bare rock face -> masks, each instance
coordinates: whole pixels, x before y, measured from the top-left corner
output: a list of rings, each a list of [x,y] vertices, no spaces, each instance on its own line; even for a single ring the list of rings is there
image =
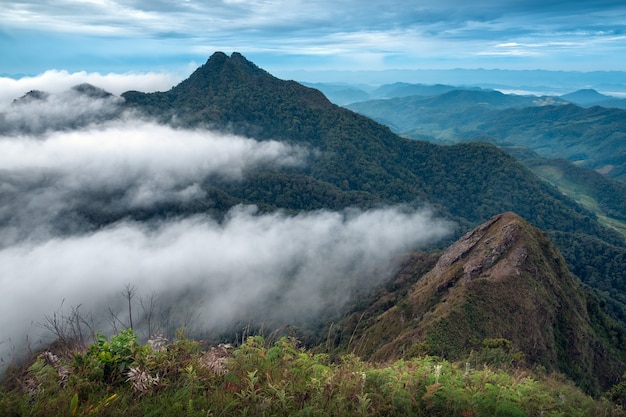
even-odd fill
[[[379,344],[369,351],[372,358],[382,360],[403,357],[416,345],[425,346],[431,354],[443,355],[453,360],[463,358],[472,350],[479,349],[483,340],[489,338],[506,338],[524,354],[528,365],[543,365],[547,370],[564,372],[590,392],[597,392],[618,380],[625,368],[622,360],[623,348],[619,347],[620,341],[609,341],[599,335],[607,331],[601,327],[608,323],[594,296],[582,288],[580,282],[570,273],[562,256],[544,233],[512,212],[498,215],[466,234],[444,252],[431,270],[419,278],[409,291],[405,301],[370,319],[359,340],[365,341],[370,335],[381,335]],[[376,343],[369,340],[370,347]]]
[[[585,302],[580,289],[567,269],[566,263],[542,232],[534,228],[512,212],[497,216],[465,235],[445,252],[432,270],[415,285],[409,298],[411,306],[421,315],[423,335],[437,348],[463,353],[486,338],[508,338],[531,358],[552,369],[557,369],[560,335],[556,335],[558,324],[566,316],[587,332],[587,326],[581,314],[585,311]]]
[[[462,262],[464,280],[472,280],[480,276],[485,277],[494,277],[512,274],[520,274],[520,268],[528,257],[527,253],[523,245],[515,245],[523,236],[523,230],[518,222],[520,218],[512,213],[506,213],[495,217],[467,234],[449,248],[441,257],[431,273],[437,276],[456,263]],[[494,235],[493,228],[498,229]],[[497,263],[499,268],[493,268]],[[510,256],[503,257],[506,253]]]

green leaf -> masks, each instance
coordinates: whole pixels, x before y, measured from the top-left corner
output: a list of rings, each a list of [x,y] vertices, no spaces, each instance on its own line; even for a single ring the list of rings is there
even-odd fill
[[[70,413],[73,417],[74,416],[77,414],[78,408],[78,394],[76,393],[72,396],[70,404]]]

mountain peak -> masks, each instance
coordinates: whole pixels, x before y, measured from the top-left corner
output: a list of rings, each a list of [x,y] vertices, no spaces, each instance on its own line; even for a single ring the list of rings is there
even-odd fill
[[[190,126],[200,124],[229,129],[235,133],[254,136],[258,139],[283,137],[290,132],[294,135],[300,128],[301,120],[292,111],[308,109],[326,110],[333,106],[320,91],[304,86],[293,81],[286,81],[278,79],[248,60],[240,53],[234,52],[229,56],[222,52],[214,52],[204,65],[198,68],[185,80],[167,92],[150,93],[128,92],[121,95],[129,106],[142,107],[146,113],[169,117],[175,114],[177,122]]]
[[[432,271],[433,274],[439,276],[458,263],[462,266],[462,279],[467,282],[480,277],[486,279],[502,279],[506,276],[515,275],[521,275],[521,269],[529,256],[527,245],[533,237],[528,233],[537,233],[539,230],[530,232],[525,221],[519,216],[511,212],[507,212],[493,217],[464,236],[449,248],[441,257]],[[552,258],[556,261],[561,260],[552,266],[560,273],[568,274],[564,261],[555,254]]]
[[[207,61],[206,63],[195,70],[188,79],[179,84],[175,89],[186,87],[207,87],[209,82],[220,84],[221,83],[237,81],[241,82],[252,77],[264,76],[273,78],[270,74],[263,70],[247,59],[241,54],[237,52],[233,52],[230,57],[222,52],[215,52]]]
[[[77,93],[93,98],[108,98],[114,95],[105,90],[88,83],[82,83],[72,87],[71,90]]]
[[[205,64],[199,68],[198,68],[196,72],[203,69],[205,67],[217,67],[221,68],[225,65],[230,65],[233,67],[237,67],[261,74],[270,74],[261,69],[255,64],[247,59],[239,52],[234,52],[229,56],[223,52],[217,51],[211,55]]]
[[[593,89],[582,89],[571,93],[566,94],[561,96],[561,98],[570,102],[580,105],[588,105],[612,98],[613,97],[602,94]]]
[[[31,90],[19,98],[14,99],[13,102],[14,105],[19,104],[29,103],[35,101],[41,101],[45,100],[49,97],[49,93],[39,90]]]
[[[432,269],[418,278],[407,281],[414,282],[405,300],[395,305],[369,321],[372,325],[359,332],[369,345],[367,355],[380,360],[402,357],[414,345],[427,347],[429,353],[438,355],[444,353],[452,360],[461,359],[472,350],[479,349],[485,339],[507,339],[524,354],[528,365],[543,365],[548,371],[562,371],[590,392],[598,392],[615,383],[625,368],[622,359],[608,352],[616,352],[616,346],[600,336],[606,332],[606,317],[600,312],[595,297],[583,289],[579,281],[570,273],[562,256],[545,234],[514,213],[509,212],[494,216],[462,237],[442,254]],[[385,334],[378,343],[371,340],[372,334]],[[577,365],[572,366],[573,357]]]

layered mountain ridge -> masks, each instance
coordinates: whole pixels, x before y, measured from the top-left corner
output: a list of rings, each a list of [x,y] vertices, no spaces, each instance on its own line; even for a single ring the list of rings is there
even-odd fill
[[[182,126],[207,126],[248,135],[258,139],[273,139],[306,146],[314,151],[307,166],[289,171],[259,171],[240,184],[220,185],[220,204],[255,204],[268,209],[307,210],[323,208],[338,209],[349,206],[368,207],[378,204],[429,204],[458,223],[464,232],[499,213],[513,211],[541,229],[549,232],[561,250],[590,246],[594,240],[608,246],[598,252],[625,253],[623,236],[599,224],[595,215],[541,180],[507,154],[494,146],[483,143],[462,143],[452,146],[442,146],[425,141],[400,138],[383,125],[331,103],[317,90],[273,77],[235,52],[231,57],[217,51],[185,81],[168,91],[148,94],[133,92],[123,93],[126,106],[153,116],[164,122]],[[581,263],[579,256],[568,252],[567,261],[585,282],[597,282],[597,271],[603,271],[612,261],[593,255]],[[609,288],[626,280],[625,269],[611,267]],[[623,316],[619,292],[606,294],[615,302],[615,314]]]
[[[246,134],[258,139],[276,139],[310,146],[322,153],[301,173],[334,185],[342,191],[363,191],[384,202],[429,202],[449,211],[459,220],[466,219],[475,225],[497,213],[513,210],[543,228],[552,228],[557,221],[537,221],[538,211],[529,203],[538,200],[558,200],[556,211],[568,211],[570,215],[588,215],[585,211],[537,180],[505,153],[494,147],[482,144],[462,144],[452,147],[443,147],[428,142],[402,139],[391,132],[387,127],[331,103],[318,91],[291,81],[280,80],[270,75],[236,52],[230,57],[218,51],[186,80],[166,92],[150,93],[129,92],[122,94],[128,106],[156,116],[165,121],[186,126],[210,126]],[[605,238],[619,243],[624,239],[605,231],[587,232],[605,234]],[[551,217],[552,207],[542,207],[541,217]],[[503,187],[517,189],[506,196],[498,195]],[[473,197],[469,203],[465,194],[470,189]],[[581,220],[575,227],[587,224]],[[536,209],[543,204],[537,201]]]
[[[289,214],[321,209],[334,210],[395,205],[418,207],[427,205],[459,225],[458,235],[478,226],[439,256],[415,254],[397,277],[396,292],[369,305],[366,322],[353,326],[343,325],[351,335],[349,344],[363,355],[384,361],[410,354],[416,345],[424,352],[459,359],[487,338],[505,338],[522,351],[530,364],[564,372],[593,394],[615,383],[624,369],[624,329],[605,314],[604,305],[569,273],[567,263],[538,227],[551,234],[560,248],[582,247],[583,243],[625,254],[624,237],[598,223],[596,216],[539,179],[507,153],[488,143],[465,143],[447,146],[399,137],[379,123],[331,103],[320,91],[276,78],[235,52],[230,57],[218,51],[186,80],[164,93],[125,92],[119,107],[132,110],[177,127],[205,127],[246,135],[262,141],[272,139],[303,147],[311,151],[305,165],[292,167],[260,167],[250,171],[239,181],[224,181],[208,177],[195,184],[200,199],[129,209],[99,203],[115,199],[115,195],[94,194],[87,202],[80,201],[62,216],[80,220],[97,229],[128,219],[140,222],[202,213],[219,217],[238,204],[258,206],[263,213],[279,210]],[[626,269],[617,264],[615,276],[607,277],[610,287],[624,280]],[[613,302],[619,317],[624,305],[619,297],[610,293],[602,295]],[[580,277],[587,282],[594,263],[579,265]],[[598,255],[592,262],[606,263],[609,257]],[[578,261],[575,253],[566,259],[572,265]]]
[[[426,137],[435,142],[451,144],[466,141],[482,140],[498,144],[513,145],[528,147],[544,157],[555,158],[565,158],[581,166],[596,170],[624,182],[623,122],[625,109],[615,105],[620,99],[601,101],[591,101],[603,96],[593,90],[583,90],[563,96],[545,96],[541,97],[504,94],[497,91],[473,91],[466,89],[458,89],[430,97],[412,96],[396,97],[385,100],[372,100],[349,104],[347,107],[387,125],[403,136],[422,139]]]

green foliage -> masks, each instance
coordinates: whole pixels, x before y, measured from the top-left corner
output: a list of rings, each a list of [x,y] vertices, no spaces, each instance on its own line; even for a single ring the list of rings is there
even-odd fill
[[[604,397],[613,403],[620,406],[626,410],[626,374],[623,374],[622,381],[612,387],[613,388],[605,393]]]
[[[593,170],[584,168],[563,159],[552,159],[542,158],[535,153],[520,147],[508,147],[504,146],[503,149],[512,154],[526,166],[543,179],[555,185],[565,194],[571,196],[582,205],[595,212],[622,221],[626,221],[626,208],[623,204],[626,200],[626,186],[624,182],[612,179]]]
[[[76,353],[77,363],[129,363],[128,369],[140,368],[147,374],[156,375],[153,389],[142,391],[130,376],[123,380],[91,379],[85,367],[73,367],[68,384],[59,385],[52,367],[41,359],[36,360],[23,375],[23,382],[35,377],[40,387],[47,380],[45,391],[32,392],[26,385],[4,385],[0,392],[0,407],[4,415],[41,416],[73,415],[108,416],[147,416],[156,415],[215,416],[246,415],[269,416],[281,415],[298,416],[530,416],[622,416],[623,412],[604,401],[595,401],[573,386],[551,377],[536,377],[529,371],[514,367],[507,372],[486,367],[478,368],[455,364],[426,355],[380,367],[363,361],[349,354],[332,361],[326,354],[314,354],[298,346],[298,341],[284,336],[271,344],[259,336],[254,336],[235,349],[216,347],[204,351],[196,341],[180,339],[168,344],[165,351],[156,352],[146,346],[140,346],[131,332],[126,331],[107,339],[100,337],[87,353]],[[486,349],[506,349],[508,345],[505,340],[485,341]],[[223,369],[215,366],[217,359],[222,359]],[[59,364],[69,365],[71,360],[60,360]]]
[[[543,156],[551,158],[564,158],[583,166],[594,169],[609,168],[608,175],[623,181],[626,177],[624,154],[624,109],[594,107],[584,108],[558,101],[552,105],[538,98],[503,94],[495,91],[470,91],[456,90],[433,97],[404,97],[385,100],[375,100],[351,104],[349,108],[388,125],[404,136],[419,139],[426,137],[439,143],[456,143],[469,140],[484,140],[494,143],[521,146],[535,150]]]
[[[135,354],[142,348],[138,345],[138,337],[131,328],[109,338],[100,334],[96,336],[96,343],[89,347],[86,358],[91,359],[92,363],[103,370],[103,376],[106,380],[113,381],[120,380],[123,376],[124,371],[133,363]]]
[[[502,338],[489,338],[482,341],[482,348],[478,351],[472,351],[467,360],[467,365],[476,367],[481,366],[488,366],[499,369],[510,370],[520,365],[524,364],[524,354],[515,348],[510,340]]]
[[[506,352],[510,352],[512,348],[512,343],[510,340],[502,338],[489,338],[484,340],[483,339],[482,347],[486,349],[500,349]]]

